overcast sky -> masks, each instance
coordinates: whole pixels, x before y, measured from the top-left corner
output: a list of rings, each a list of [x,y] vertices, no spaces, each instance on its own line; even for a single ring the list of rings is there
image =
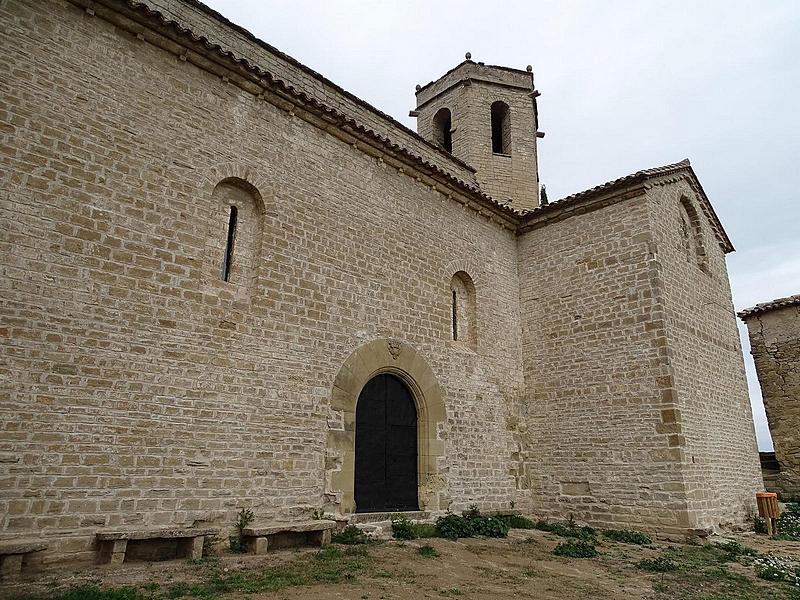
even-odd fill
[[[641,169],[689,158],[737,250],[727,258],[736,310],[800,291],[800,1],[646,1],[496,1],[320,1],[206,0],[211,6],[236,23],[416,130],[416,123],[407,114],[414,106],[414,85],[427,83],[462,61],[467,50],[476,61],[522,68],[532,64],[539,97],[540,126],[547,134],[539,144],[540,175],[550,201]],[[742,338],[760,448],[772,449],[746,336]]]

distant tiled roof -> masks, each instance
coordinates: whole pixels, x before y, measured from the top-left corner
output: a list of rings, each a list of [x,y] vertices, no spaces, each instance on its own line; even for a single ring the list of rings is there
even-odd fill
[[[744,310],[737,313],[740,318],[744,319],[748,317],[767,312],[777,309],[794,306],[800,306],[800,294],[789,296],[790,297],[776,299],[772,301],[758,304],[750,308]]]
[[[687,158],[677,163],[642,170],[610,181],[525,212],[522,221],[531,220],[540,214],[561,209],[599,195],[608,193],[618,189],[623,189],[637,183],[643,183],[653,178],[683,172],[688,175],[693,186],[701,199],[702,208],[709,220],[721,246],[725,252],[732,252],[734,248]]]

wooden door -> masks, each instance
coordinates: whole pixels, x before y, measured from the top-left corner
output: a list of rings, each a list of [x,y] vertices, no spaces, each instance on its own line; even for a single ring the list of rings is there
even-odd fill
[[[354,492],[357,512],[374,512],[418,510],[417,477],[417,413],[413,398],[405,384],[398,378],[390,374],[381,374],[370,380],[363,389],[359,397],[356,410],[355,453],[355,469]]]

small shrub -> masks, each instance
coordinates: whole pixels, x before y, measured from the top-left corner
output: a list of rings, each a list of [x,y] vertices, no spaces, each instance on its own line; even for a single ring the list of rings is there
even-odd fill
[[[752,517],[753,523],[753,532],[763,534],[769,533],[768,532],[765,519],[759,516],[755,515]]]
[[[367,544],[370,540],[369,536],[355,525],[349,525],[340,531],[333,534],[331,538],[334,543],[348,545]]]
[[[502,519],[510,529],[536,529],[536,523],[532,520],[523,516],[515,515],[499,515],[498,518]]]
[[[636,563],[636,567],[642,570],[659,573],[669,572],[678,570],[678,565],[671,559],[664,557],[658,557],[651,559],[643,559]]]
[[[436,525],[436,529],[442,537],[453,540],[460,538],[472,537],[473,533],[471,520],[465,518],[459,515],[451,514],[437,518]]]
[[[570,540],[557,545],[553,552],[554,555],[575,558],[592,558],[597,556],[598,552],[593,543],[585,540]]]
[[[509,528],[505,521],[496,517],[478,517],[469,519],[472,533],[473,536],[479,535],[480,536],[500,538],[507,536]]]
[[[418,553],[422,556],[427,558],[438,557],[439,553],[430,545],[425,545],[418,548]]]
[[[249,509],[243,508],[237,513],[237,519],[235,526],[237,533],[235,536],[231,536],[230,541],[230,550],[237,553],[242,553],[246,551],[243,530],[249,526],[253,521],[255,517],[253,511]]]
[[[411,540],[415,538],[413,525],[412,521],[402,514],[393,515],[391,521],[392,532],[395,539],[406,540]]]
[[[602,532],[604,537],[619,542],[641,545],[648,545],[652,543],[652,539],[647,535],[638,531],[627,529],[617,529],[613,530],[606,530]]]

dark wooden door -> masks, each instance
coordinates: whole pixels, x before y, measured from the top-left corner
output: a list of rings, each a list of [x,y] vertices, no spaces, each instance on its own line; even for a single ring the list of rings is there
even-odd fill
[[[363,389],[359,397],[356,410],[355,451],[355,471],[354,492],[357,512],[373,512],[418,510],[417,477],[417,415],[414,401],[408,389],[400,379],[390,374],[381,374],[370,380]]]

